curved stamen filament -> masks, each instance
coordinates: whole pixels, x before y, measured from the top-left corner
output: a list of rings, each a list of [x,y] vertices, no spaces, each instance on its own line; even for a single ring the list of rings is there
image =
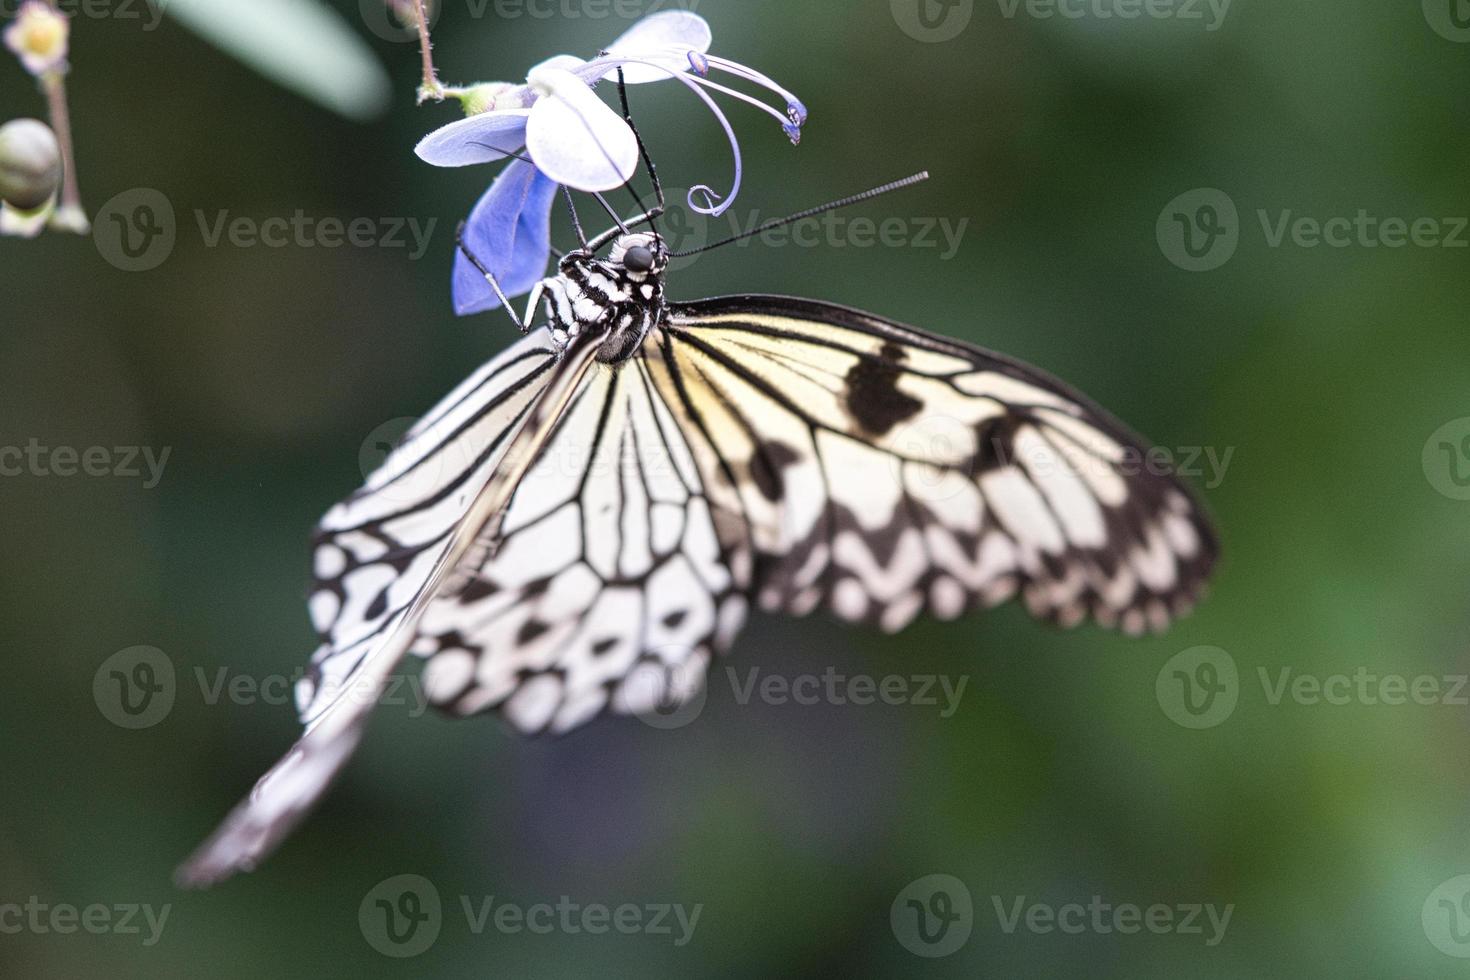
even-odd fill
[[[781,96],[786,101],[790,118],[797,125],[803,125],[808,117],[805,105],[792,93],[761,72],[743,65],[715,56],[704,56],[703,60],[706,65],[716,67],[726,72],[746,79],[767,88]]]
[[[769,114],[784,126],[788,124],[788,117],[772,107],[756,98],[734,89],[698,75],[689,76],[691,81],[703,86],[723,93],[752,105]]]
[[[706,104],[726,133],[732,151],[735,171],[729,195],[722,196],[706,185],[698,185],[690,189],[686,201],[695,212],[708,216],[718,216],[724,214],[733,204],[741,187],[743,175],[743,160],[736,135],[727,117],[709,94],[705,92],[687,72],[672,69],[664,65],[642,59],[616,56],[597,62],[599,69],[605,64],[609,69],[628,64],[642,65],[661,71],[683,84]],[[709,206],[703,206],[695,200],[696,193],[703,195]],[[714,204],[715,200],[724,203]]]

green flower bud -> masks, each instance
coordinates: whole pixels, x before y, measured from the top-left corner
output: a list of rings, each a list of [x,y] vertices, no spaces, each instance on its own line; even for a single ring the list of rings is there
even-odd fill
[[[466,116],[478,115],[497,108],[497,97],[518,87],[514,84],[501,82],[480,83],[464,89],[458,89],[453,92],[460,100]]]
[[[60,183],[62,167],[59,144],[51,129],[39,120],[22,118],[0,125],[0,198],[17,210],[32,211],[46,204],[55,193]]]

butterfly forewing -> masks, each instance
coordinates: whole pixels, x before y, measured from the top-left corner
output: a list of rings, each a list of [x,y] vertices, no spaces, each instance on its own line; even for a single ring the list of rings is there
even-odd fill
[[[1161,629],[1196,603],[1217,555],[1213,531],[1190,492],[1174,479],[1140,471],[1141,442],[1092,403],[1039,371],[991,353],[833,305],[781,298],[736,297],[672,307],[660,350],[721,470],[732,474],[755,547],[755,591],[763,609],[801,614],[822,607],[847,620],[899,630],[923,610],[945,619],[1019,595],[1033,614],[1071,626],[1087,618],[1134,633]]]
[[[314,587],[308,605],[322,642],[297,698],[303,719],[308,722],[339,693],[353,688],[355,672],[382,630],[410,606],[423,589],[473,501],[502,462],[516,428],[545,388],[559,357],[544,330],[521,340],[483,367],[421,419],[357,493],[330,510],[318,525],[313,548]]]
[[[450,579],[459,559],[471,550],[480,524],[503,509],[503,479],[515,446],[534,442],[536,434],[525,426],[569,357],[556,353],[543,330],[494,359],[426,417],[357,494],[331,510],[319,526],[314,550],[315,584],[310,605],[322,642],[296,692],[305,731],[288,752],[256,784],[249,795],[179,869],[175,878],[185,886],[208,885],[250,868],[277,846],[325,791],[360,741],[365,722],[395,667],[414,642],[429,602]]]

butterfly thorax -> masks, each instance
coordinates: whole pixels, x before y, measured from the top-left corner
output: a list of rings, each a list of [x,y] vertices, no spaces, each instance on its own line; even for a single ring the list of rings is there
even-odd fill
[[[624,235],[616,242],[605,259],[581,251],[570,253],[561,261],[558,275],[546,281],[545,303],[554,338],[563,345],[584,334],[602,339],[597,360],[613,365],[632,357],[664,313],[664,276],[668,255],[661,239],[654,235],[641,233]]]

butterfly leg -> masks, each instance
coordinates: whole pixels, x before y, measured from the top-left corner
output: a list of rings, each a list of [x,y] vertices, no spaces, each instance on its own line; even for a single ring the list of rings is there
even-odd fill
[[[525,313],[522,323],[521,332],[524,334],[529,332],[530,326],[535,320],[537,308],[544,299],[548,289],[548,283],[555,281],[543,279],[536,283],[529,295]]]
[[[531,312],[534,308],[534,301],[525,319],[518,318],[516,314],[494,275],[488,268],[473,252],[464,240],[465,223],[461,221],[456,231],[456,244],[458,248],[478,271],[483,275],[494,291],[502,306],[513,321],[520,333],[525,334],[529,332],[529,325],[531,318]],[[533,296],[539,297],[541,287],[539,283]]]

